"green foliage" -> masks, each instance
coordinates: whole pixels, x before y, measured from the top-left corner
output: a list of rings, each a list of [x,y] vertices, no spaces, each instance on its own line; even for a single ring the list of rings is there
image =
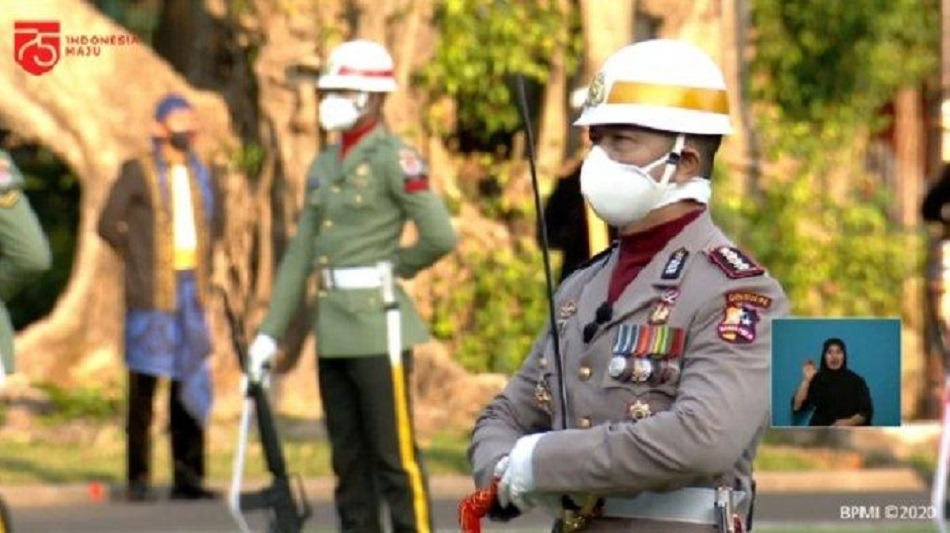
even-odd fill
[[[144,42],[151,43],[152,33],[157,26],[161,7],[152,2],[130,2],[122,0],[95,0],[94,4],[105,14],[126,28]]]
[[[266,155],[264,147],[260,144],[255,142],[249,142],[241,145],[235,152],[233,156],[235,165],[245,174],[249,176],[258,176],[263,166]]]
[[[109,391],[94,387],[62,388],[52,384],[41,384],[37,386],[47,393],[54,407],[53,411],[47,420],[54,423],[80,418],[102,421],[110,420],[116,418],[122,411],[124,403],[124,398],[118,391],[110,390]]]
[[[436,9],[434,22],[440,37],[433,59],[420,74],[418,81],[430,93],[432,102],[443,96],[454,98],[458,106],[457,120],[487,137],[494,133],[513,130],[519,123],[511,82],[511,75],[520,74],[531,80],[544,83],[548,78],[551,67],[550,59],[557,50],[566,50],[568,73],[576,67],[579,48],[578,34],[565,28],[562,15],[553,2],[514,0],[444,0]],[[571,23],[576,26],[578,22],[575,17]],[[437,132],[440,125],[432,125]]]
[[[772,275],[780,280],[790,300],[793,314],[808,316],[894,316],[902,311],[902,297],[899,289],[917,266],[908,252],[916,245],[915,236],[902,231],[887,218],[886,209],[853,195],[839,200],[833,198],[804,175],[785,184],[768,188],[760,197],[731,197],[715,203],[717,218],[739,242],[753,250],[756,259],[768,267]]]
[[[756,34],[752,93],[754,100],[776,104],[778,112],[776,125],[782,127],[774,141],[782,148],[801,154],[828,141],[828,137],[838,141],[846,139],[855,127],[882,127],[884,123],[868,123],[899,87],[913,84],[936,65],[940,10],[938,0],[866,0],[858,2],[811,0],[756,0],[753,4],[753,18]]]
[[[513,249],[473,250],[464,254],[461,261],[471,270],[471,279],[435,300],[432,321],[432,334],[443,340],[451,340],[458,344],[453,356],[470,371],[512,373],[518,369],[530,350],[533,341],[544,324],[547,311],[544,274],[539,250],[532,242],[524,241]]]
[[[921,266],[915,263],[918,237],[903,230],[889,215],[891,206],[887,187],[861,169],[860,150],[868,136],[886,125],[879,112],[901,86],[917,86],[936,64],[939,9],[935,0],[871,0],[864,2],[757,0],[753,5],[756,55],[751,67],[752,97],[757,110],[756,125],[768,157],[783,164],[772,166],[788,174],[767,176],[755,186],[762,190],[744,197],[720,195],[715,206],[724,225],[784,284],[795,314],[836,316],[851,315],[894,316],[903,310],[902,285]]]

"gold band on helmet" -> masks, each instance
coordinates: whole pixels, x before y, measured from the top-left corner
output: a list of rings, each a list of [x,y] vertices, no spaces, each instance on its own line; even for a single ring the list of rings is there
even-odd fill
[[[728,97],[725,90],[684,87],[665,85],[623,81],[617,80],[611,87],[606,100],[607,104],[637,104],[679,108],[727,115],[729,111]]]

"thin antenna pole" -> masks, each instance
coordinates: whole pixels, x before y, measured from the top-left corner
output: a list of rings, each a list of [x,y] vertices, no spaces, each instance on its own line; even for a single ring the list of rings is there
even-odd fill
[[[554,289],[550,263],[547,227],[541,201],[535,161],[535,142],[527,102],[524,77],[518,74],[517,81],[519,106],[521,111],[523,124],[526,132],[529,163],[535,207],[541,235],[542,253],[546,285],[549,317],[549,325],[553,345],[555,369],[559,386],[559,396],[561,404],[561,428],[566,430],[568,421],[567,410],[567,392],[564,378],[563,363],[560,349],[559,334],[556,324],[554,297]]]

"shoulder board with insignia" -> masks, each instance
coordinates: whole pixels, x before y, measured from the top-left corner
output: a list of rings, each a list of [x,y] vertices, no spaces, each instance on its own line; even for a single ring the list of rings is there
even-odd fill
[[[717,266],[731,279],[736,279],[759,276],[765,274],[765,269],[738,248],[724,245],[712,248],[706,252],[709,259]]]
[[[679,278],[682,272],[690,252],[685,247],[681,247],[671,253],[661,273],[660,279],[670,281],[675,280]]]

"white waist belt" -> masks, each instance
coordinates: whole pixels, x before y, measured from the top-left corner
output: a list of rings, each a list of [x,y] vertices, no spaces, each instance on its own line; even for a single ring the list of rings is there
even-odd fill
[[[380,288],[382,284],[380,270],[374,266],[362,266],[360,267],[336,268],[323,269],[321,272],[321,279],[324,287],[331,290],[336,289],[367,289]]]
[[[717,525],[716,504],[716,489],[706,488],[688,487],[669,492],[644,492],[633,498],[605,497],[602,512],[603,517],[628,518],[672,522],[685,522],[697,524]],[[749,506],[746,491],[733,491],[734,511],[745,516]]]

